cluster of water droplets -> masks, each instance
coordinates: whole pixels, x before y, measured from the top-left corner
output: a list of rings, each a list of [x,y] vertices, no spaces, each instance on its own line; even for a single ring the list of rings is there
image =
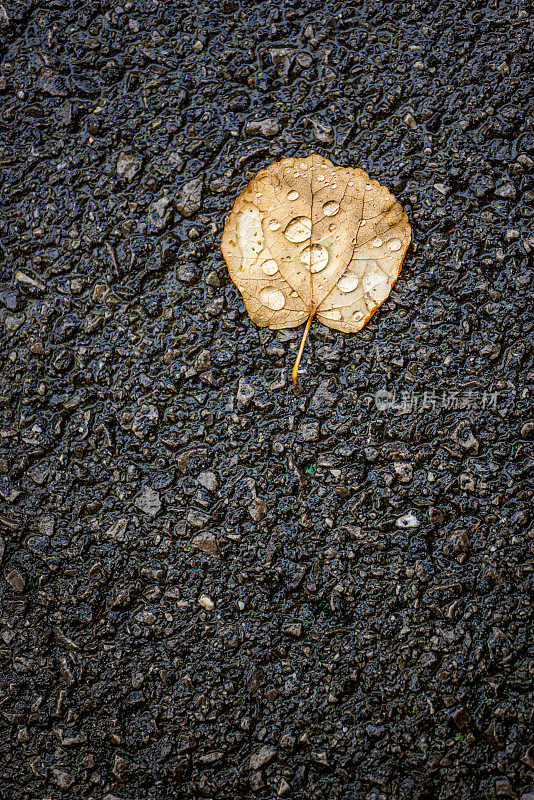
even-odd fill
[[[366,263],[363,277],[359,277],[351,267],[339,278],[336,287],[343,294],[349,294],[360,287],[365,297],[366,306],[370,309],[385,298],[389,287],[387,274],[382,270],[376,260],[370,258]],[[322,244],[308,244],[300,251],[300,261],[313,274],[322,272],[329,263],[330,257],[328,249]],[[288,183],[292,178],[305,177],[304,173],[311,177],[310,173],[315,172],[315,179],[324,189],[330,186],[333,190],[337,188],[337,183],[329,181],[338,177],[334,174],[330,174],[324,165],[313,164],[309,167],[304,161],[300,166],[302,173],[289,166],[285,167],[285,176]],[[283,234],[288,241],[295,244],[304,244],[311,239],[313,222],[309,216],[299,215],[292,218],[283,230]],[[260,302],[266,307],[274,311],[282,310],[286,303],[286,297],[280,289],[274,286],[267,286],[262,289],[259,295]],[[389,252],[396,252],[402,247],[402,241],[394,236],[385,242],[380,236],[375,236],[370,245],[377,249],[382,248],[384,244]],[[340,210],[340,202],[331,198],[323,203],[322,210],[324,217],[335,217]],[[279,268],[275,258],[268,258],[261,263],[262,272],[268,276],[279,275]],[[290,188],[285,196],[290,203],[297,201],[301,195],[296,189]],[[332,319],[339,320],[343,318],[340,309],[332,309],[323,313]],[[274,232],[280,230],[281,224],[277,219],[271,219],[268,223],[268,229]],[[358,310],[351,311],[347,309],[347,313],[352,314],[352,319],[361,319],[364,315]],[[337,226],[334,221],[329,226],[329,232],[335,231]],[[347,181],[347,187],[354,187],[354,181]],[[360,227],[366,226],[366,219],[361,219]],[[367,182],[364,189],[369,190],[373,185]],[[263,194],[259,190],[256,194],[258,200]],[[258,242],[251,248],[257,251]],[[292,292],[292,296],[298,297],[297,292]]]

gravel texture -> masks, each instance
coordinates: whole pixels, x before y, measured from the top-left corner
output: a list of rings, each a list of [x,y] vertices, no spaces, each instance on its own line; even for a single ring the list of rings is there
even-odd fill
[[[528,62],[532,39],[525,2],[257,3],[83,2],[13,2],[0,4],[0,164],[2,175],[0,290],[1,367],[0,402],[0,796],[12,800],[128,800],[286,798],[293,800],[532,800],[534,791],[528,585],[532,578],[532,436],[531,378],[532,119],[528,114]],[[271,332],[251,324],[218,249],[222,228],[235,197],[259,168],[282,156],[313,153],[363,168],[398,195],[413,225],[414,240],[391,298],[360,334],[345,337],[315,323],[305,352],[300,393],[287,385],[300,330]]]

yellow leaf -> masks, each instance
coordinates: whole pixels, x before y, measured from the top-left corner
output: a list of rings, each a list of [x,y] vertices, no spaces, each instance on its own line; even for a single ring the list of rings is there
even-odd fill
[[[236,200],[224,230],[221,246],[232,279],[241,293],[251,319],[259,326],[274,329],[294,327],[307,322],[293,371],[294,384],[307,333],[314,317],[327,326],[346,333],[359,331],[388,296],[399,274],[411,237],[411,229],[406,215],[390,191],[358,168],[336,166],[319,154],[304,158],[286,158],[260,171]]]

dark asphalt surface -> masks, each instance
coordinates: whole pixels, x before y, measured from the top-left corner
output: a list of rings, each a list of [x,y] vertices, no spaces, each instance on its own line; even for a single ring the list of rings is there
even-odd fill
[[[2,175],[0,258],[0,797],[11,800],[211,798],[215,800],[286,797],[292,800],[534,800],[529,586],[532,581],[532,199],[532,123],[528,68],[532,45],[526,4],[516,2],[204,3],[1,2],[0,9],[0,167]],[[410,217],[414,239],[391,297],[360,334],[344,336],[314,323],[304,356],[301,389],[295,394],[287,381],[301,332],[260,330],[249,320],[218,248],[225,220],[236,196],[259,168],[283,157],[315,152],[341,165],[359,166],[394,192]]]

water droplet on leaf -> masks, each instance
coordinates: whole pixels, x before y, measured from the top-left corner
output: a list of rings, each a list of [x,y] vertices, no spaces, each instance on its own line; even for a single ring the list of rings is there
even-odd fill
[[[271,286],[269,286],[262,289],[259,294],[259,299],[262,304],[268,308],[275,311],[281,310],[285,305],[285,298],[282,291]]]
[[[302,251],[300,259],[302,263],[307,265],[312,273],[316,273],[322,271],[326,266],[329,260],[329,254],[327,250],[323,245],[314,244],[307,247]]]
[[[293,219],[287,226],[284,232],[285,237],[291,242],[298,243],[302,242],[310,238],[312,227],[311,219],[307,217],[302,216]]]
[[[338,213],[340,207],[339,202],[332,200],[326,202],[323,206],[323,213],[327,216],[333,216]]]
[[[264,273],[268,275],[274,275],[278,270],[278,266],[277,262],[273,259],[268,259],[261,265]]]
[[[337,284],[338,289],[342,292],[347,293],[351,292],[356,289],[359,283],[359,279],[356,274],[348,270],[339,280]]]

